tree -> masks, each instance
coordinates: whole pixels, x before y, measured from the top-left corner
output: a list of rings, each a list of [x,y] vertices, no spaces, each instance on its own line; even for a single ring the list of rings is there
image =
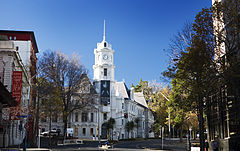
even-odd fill
[[[46,79],[42,78],[37,78],[37,86],[36,84],[38,99],[37,107],[38,105],[37,112],[38,112],[36,118],[37,116],[36,123],[38,128],[39,114],[40,116],[41,117],[48,117],[49,119],[49,131],[53,130],[52,129],[52,117],[62,112],[62,103],[60,95],[60,92],[55,88],[53,83],[48,82]],[[49,133],[49,146],[51,146],[51,133]]]
[[[85,68],[80,62],[80,61],[75,54],[70,58],[68,58],[64,53],[49,51],[51,52],[44,52],[42,57],[39,60],[39,66],[41,70],[40,76],[45,77],[49,82],[53,83],[55,88],[59,91],[61,99],[63,106],[63,111],[62,113],[64,125],[64,136],[66,136],[66,132],[67,128],[69,114],[78,109],[81,109],[85,107],[94,105],[94,96],[87,94],[79,93],[79,90],[81,86],[81,81],[80,79],[81,75],[86,73],[86,69]],[[48,66],[47,68],[45,67]]]
[[[125,126],[126,131],[127,129],[128,134],[128,138],[129,138],[129,134],[131,130],[132,131],[134,127],[134,122],[132,121],[128,121]]]
[[[149,87],[149,82],[147,81],[143,81],[142,78],[141,78],[138,85],[134,86],[132,83],[132,87],[134,87],[134,91],[137,92],[143,92],[145,99],[148,100],[150,99],[152,92],[151,87]]]
[[[216,73],[214,61],[213,36],[213,30],[212,13],[210,9],[204,9],[198,13],[195,20],[193,24],[193,31],[191,37],[191,44],[182,51],[180,57],[169,69],[167,73],[164,74],[173,79],[173,87],[175,96],[174,97],[177,105],[182,107],[184,107],[180,105],[186,103],[184,108],[191,110],[197,110],[199,119],[200,143],[201,151],[203,150],[204,146],[204,131],[203,108],[204,100],[205,96],[209,94],[216,81],[211,77],[215,77]]]
[[[168,87],[163,87],[163,85],[159,83],[157,83],[153,81],[154,82],[149,82],[149,86],[153,92],[150,98],[151,98],[151,101],[148,102],[148,106],[155,112],[155,120],[154,133],[158,135],[160,131],[159,130],[163,127],[165,127],[169,129],[168,131],[170,132],[169,135],[170,137],[171,133],[170,135],[171,132],[169,128],[169,120],[171,120],[170,124],[171,124],[172,126],[173,122],[172,118],[169,119],[169,116],[172,115],[171,105],[170,107],[168,102],[171,92],[170,88],[167,86]]]
[[[146,98],[148,106],[154,113],[154,117],[155,121],[154,126],[154,132],[157,136],[159,133],[160,128],[164,126],[167,127],[168,123],[168,108],[167,101],[164,97],[164,96],[169,97],[171,92],[169,87],[164,87],[163,84],[159,83],[158,83],[155,81],[150,82],[146,81],[143,81],[141,78],[139,84],[134,87],[135,86],[131,85],[135,88],[135,91],[144,93],[144,97]]]
[[[115,119],[111,118],[106,122],[103,125],[106,125],[107,134],[108,134],[108,140],[110,136],[110,134],[112,134],[111,136],[111,139],[113,139],[113,129],[115,124]],[[110,131],[110,130],[112,130]],[[110,133],[111,132],[111,133]]]
[[[198,119],[197,114],[192,112],[187,112],[185,117],[186,117],[184,121],[185,125],[184,123],[185,127],[186,125],[185,129],[192,129],[193,135],[192,135],[194,140],[195,138],[196,140],[196,133],[198,130]]]
[[[179,106],[183,105],[184,109],[195,112],[197,111],[199,121],[200,141],[200,147],[202,151],[204,147],[204,125],[203,114],[204,104],[208,103],[206,99],[224,87],[228,86],[229,93],[239,91],[238,86],[236,85],[239,74],[239,44],[239,33],[240,29],[239,14],[239,1],[233,0],[226,0],[226,1],[214,4],[213,7],[204,9],[196,15],[195,21],[192,25],[192,31],[190,31],[191,35],[189,39],[190,41],[189,45],[187,45],[178,39],[174,42],[187,47],[176,47],[179,55],[171,55],[176,57],[171,59],[172,64],[169,66],[168,71],[163,74],[173,80],[172,82],[173,94],[178,94],[173,97],[176,105]]]
[[[186,115],[188,112],[194,110],[196,107],[195,103],[191,100],[188,100],[188,93],[184,91],[185,90],[181,88],[182,84],[180,81],[180,79],[173,79],[172,82],[172,92],[170,98],[169,106],[171,106],[172,110],[171,115],[174,115],[172,116],[171,116],[173,120],[173,125],[176,129],[180,131],[180,142],[182,142],[183,132],[184,129],[188,130],[188,127],[184,127],[184,125],[186,125],[185,119],[187,118]]]

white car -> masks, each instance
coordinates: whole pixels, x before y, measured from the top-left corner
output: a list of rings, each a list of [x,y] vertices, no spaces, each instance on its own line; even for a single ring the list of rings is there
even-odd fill
[[[57,130],[51,130],[50,134],[51,132],[51,136],[57,136],[58,134]],[[49,136],[49,131],[45,131],[47,132],[43,132],[39,135],[45,136]]]

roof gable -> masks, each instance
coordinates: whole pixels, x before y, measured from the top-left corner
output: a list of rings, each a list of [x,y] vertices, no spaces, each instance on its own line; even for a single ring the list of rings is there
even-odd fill
[[[128,99],[129,97],[127,88],[124,82],[116,82],[116,85],[119,96],[124,97],[122,98]]]
[[[147,108],[148,108],[148,106],[144,97],[143,93],[141,92],[134,92],[134,100],[141,105]]]

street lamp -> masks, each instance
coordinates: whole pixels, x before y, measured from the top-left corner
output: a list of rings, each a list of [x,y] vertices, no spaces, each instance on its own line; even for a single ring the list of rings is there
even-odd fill
[[[100,101],[101,101],[99,97],[98,96],[99,101],[98,99],[98,135],[99,147],[101,147],[101,143],[100,130]]]
[[[29,108],[30,94],[32,84],[31,86],[31,81],[35,76],[36,78],[37,72],[36,74],[28,79],[28,84],[29,84],[28,88],[28,92],[27,99],[28,97],[27,108],[27,114],[26,125],[25,138],[24,139],[25,143],[24,141],[23,151],[26,151],[27,145],[27,137],[28,133],[26,132],[28,132],[28,128],[29,114]]]
[[[169,138],[171,138],[171,129],[170,116],[170,108],[168,106],[168,119],[169,133]],[[168,98],[160,91],[159,91],[162,96],[169,102],[169,98]]]
[[[26,151],[27,145],[28,130],[29,115],[29,108],[30,96],[31,86],[32,88],[31,80],[36,77],[38,73],[37,73],[31,77],[29,77],[28,82],[29,86],[28,87],[28,95],[27,96],[28,100],[27,104],[28,102],[27,107],[27,114],[26,125],[25,140],[23,148],[23,151]],[[45,66],[45,67],[40,70],[42,70],[50,66]],[[53,67],[55,67],[55,64],[53,64]]]

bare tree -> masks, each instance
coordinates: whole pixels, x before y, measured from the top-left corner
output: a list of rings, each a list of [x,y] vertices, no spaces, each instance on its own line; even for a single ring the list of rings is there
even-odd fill
[[[60,93],[60,98],[62,102],[63,106],[63,112],[64,132],[64,136],[66,136],[66,132],[68,125],[68,118],[71,113],[75,110],[85,108],[83,107],[94,105],[94,98],[90,95],[83,93],[79,93],[79,91],[81,87],[81,82],[80,78],[82,74],[86,74],[87,70],[85,68],[80,62],[79,58],[75,55],[74,55],[70,58],[69,58],[64,54],[59,52],[51,51],[49,52],[45,52],[39,61],[39,66],[42,70],[41,74],[40,75],[44,77],[49,81],[53,83],[54,83],[55,87]],[[46,66],[50,66],[47,69]]]

